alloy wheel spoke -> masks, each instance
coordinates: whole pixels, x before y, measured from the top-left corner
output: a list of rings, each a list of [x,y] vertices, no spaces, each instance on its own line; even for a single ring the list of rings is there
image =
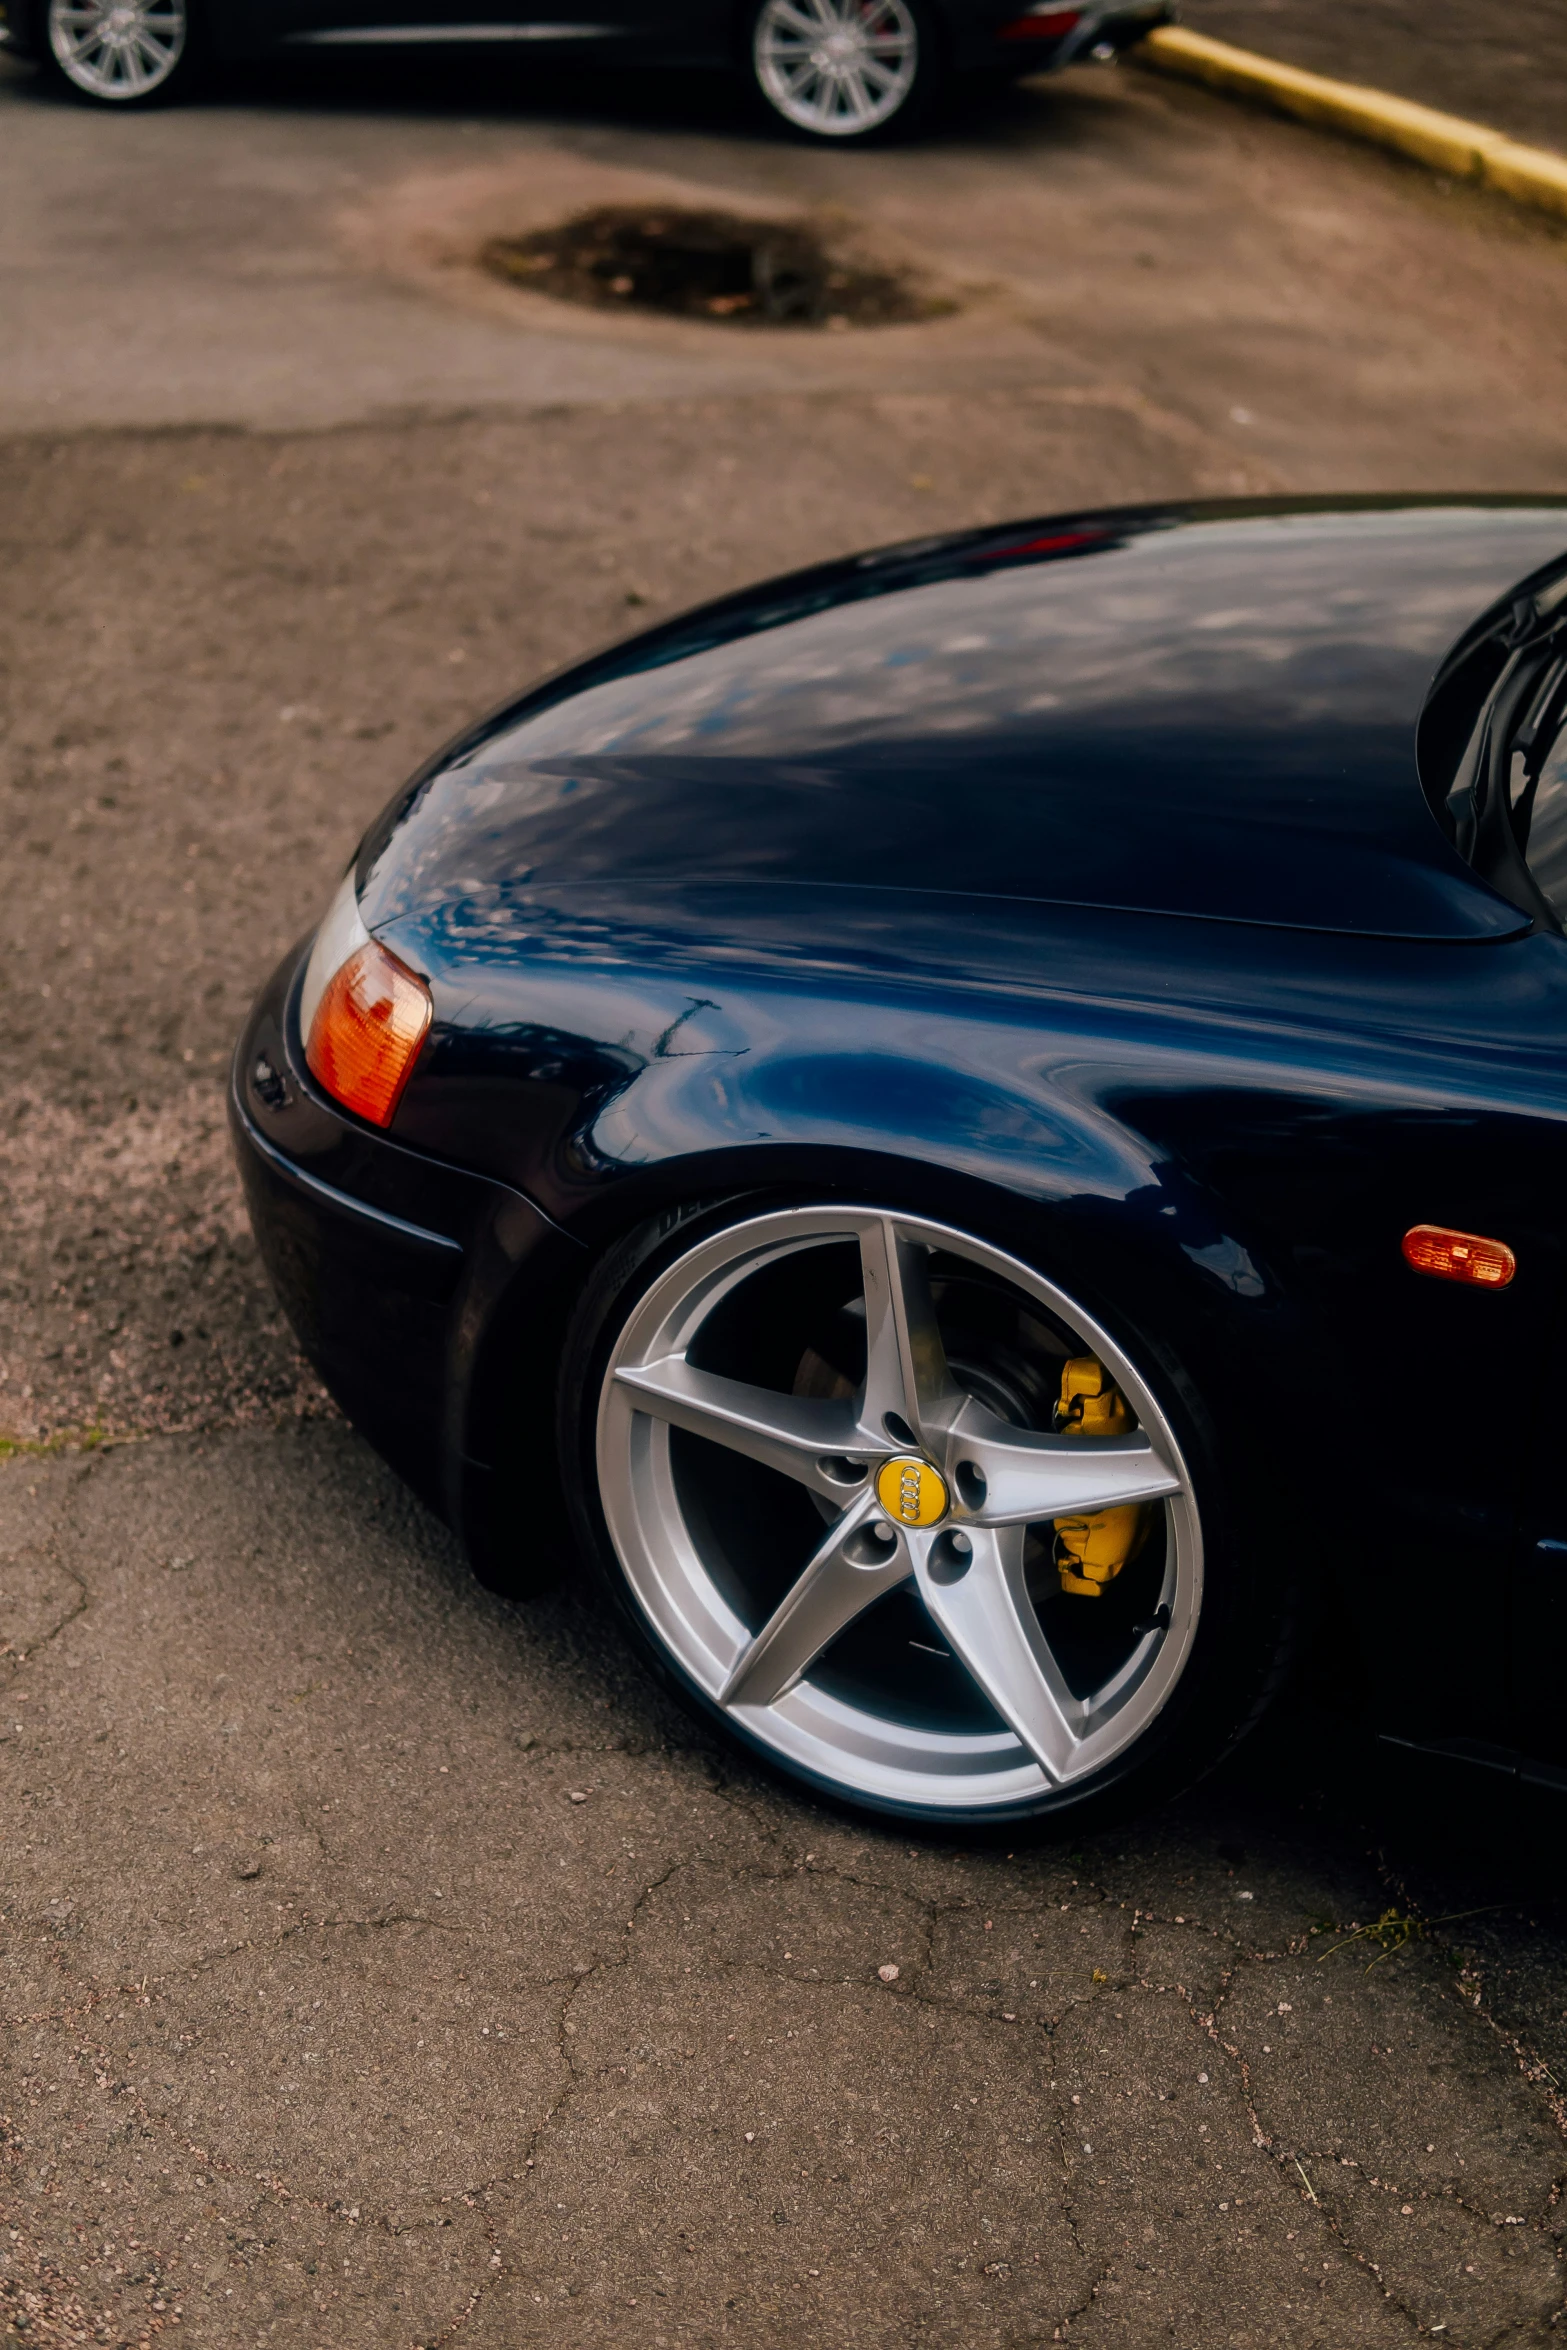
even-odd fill
[[[1202,1525],[1178,1436],[1135,1367],[1075,1299],[988,1242],[890,1205],[825,1203],[771,1209],[704,1233],[633,1302],[607,1367],[594,1444],[605,1525],[636,1605],[673,1669],[750,1740],[818,1786],[952,1813],[1037,1804],[1046,1789],[1088,1784],[1138,1745],[1185,1671],[1203,1599]],[[1157,1515],[1158,1537],[1114,1602],[1031,1594],[1041,1523],[1138,1505]],[[1140,1425],[1122,1439],[1046,1433],[1039,1403],[1059,1382],[1063,1338],[1070,1353],[1095,1353],[1131,1400]],[[945,1477],[949,1504],[929,1526],[907,1524],[909,1462],[888,1509],[872,1482],[907,1448]],[[813,1501],[803,1534],[792,1534],[800,1509],[772,1478],[736,1470],[737,1454],[787,1478]],[[843,108],[842,85],[822,75],[817,106]],[[994,1291],[1017,1297],[1023,1318],[997,1316]],[[939,1490],[921,1477],[918,1515],[940,1503]],[[1094,1634],[1080,1660],[1075,1624]]]
[[[102,0],[52,0],[49,16],[50,36],[60,65],[77,85],[104,98],[139,98],[159,87],[177,65],[183,49],[188,19],[178,0],[143,0],[141,5],[109,6]]]
[[[985,1695],[1054,1782],[1070,1775],[1086,1710],[1069,1691],[1045,1639],[1026,1589],[1023,1527],[968,1529],[969,1563],[963,1572],[953,1573],[950,1546],[928,1536],[909,1536],[920,1596],[939,1631]]]
[[[862,1416],[867,1436],[887,1441],[889,1414],[905,1422],[918,1439],[943,1423],[959,1393],[949,1369],[931,1298],[927,1250],[900,1237],[893,1219],[884,1216],[861,1226],[859,1240],[866,1318],[867,1365]]]
[[[618,1366],[615,1376],[639,1409],[763,1464],[841,1503],[853,1484],[853,1469],[867,1466],[875,1451],[862,1440],[851,1404],[793,1396],[694,1368],[681,1354],[644,1364]]]
[[[755,63],[765,91],[788,118],[825,136],[855,136],[892,117],[912,85],[917,64],[918,37],[904,0],[766,0],[756,35]]]
[[[797,1682],[826,1647],[875,1600],[908,1579],[913,1567],[907,1550],[899,1537],[878,1540],[870,1522],[875,1518],[874,1497],[868,1490],[836,1521],[792,1588],[740,1657],[719,1697],[724,1704],[761,1706],[776,1703]]]
[[[1023,1524],[1170,1497],[1182,1491],[1182,1480],[1142,1430],[1107,1438],[1040,1433],[1010,1426],[972,1398],[966,1398],[948,1425],[939,1457],[950,1483],[965,1499],[967,1514],[986,1526]]]

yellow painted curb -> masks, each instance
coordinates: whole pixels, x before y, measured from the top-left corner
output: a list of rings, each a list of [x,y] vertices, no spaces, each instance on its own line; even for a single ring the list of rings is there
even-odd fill
[[[1232,94],[1253,97],[1302,120],[1326,126],[1403,153],[1446,175],[1482,184],[1517,201],[1567,219],[1567,157],[1519,143],[1490,128],[1373,89],[1336,80],[1278,62],[1177,26],[1156,28],[1133,53],[1139,62]]]

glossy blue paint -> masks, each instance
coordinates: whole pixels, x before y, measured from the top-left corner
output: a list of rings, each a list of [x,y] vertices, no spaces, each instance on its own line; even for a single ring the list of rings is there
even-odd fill
[[[1397,1648],[1409,1671],[1383,1694],[1392,1726],[1527,1742],[1510,1709],[1505,1598],[1523,1541],[1563,1517],[1530,1411],[1475,1406],[1496,1377],[1530,1390],[1557,1328],[1567,1167],[1567,945],[1476,878],[1430,814],[1416,763],[1416,723],[1441,658],[1486,609],[1567,549],[1567,510],[1482,505],[1081,515],[892,551],[779,582],[654,631],[507,706],[438,754],[365,839],[358,870],[365,921],[432,986],[436,1020],[388,1138],[373,1137],[314,1092],[287,1009],[292,958],[259,1008],[236,1067],[246,1118],[319,1179],[463,1241],[465,1276],[447,1316],[423,1480],[470,1530],[504,1435],[493,1408],[498,1363],[525,1327],[541,1351],[594,1250],[668,1201],[747,1191],[858,1192],[967,1220],[1033,1260],[1174,1366],[1210,1411],[1261,1571],[1285,1521],[1332,1581],[1347,1634]],[[1399,1235],[1422,1219],[1498,1234],[1518,1252],[1519,1279],[1495,1296],[1418,1282],[1400,1260]],[[290,1103],[269,1106],[248,1074],[260,1041],[289,1068]]]
[[[884,890],[918,888],[1403,936],[1498,937],[1519,927],[1516,911],[1476,881],[1427,817],[1415,772],[1415,721],[1436,660],[1475,612],[1562,546],[1554,516],[1413,507],[1368,513],[1098,517],[983,534],[828,567],[669,625],[543,688],[452,748],[364,846],[359,875],[371,927],[464,893],[476,924],[534,883],[718,879]]]

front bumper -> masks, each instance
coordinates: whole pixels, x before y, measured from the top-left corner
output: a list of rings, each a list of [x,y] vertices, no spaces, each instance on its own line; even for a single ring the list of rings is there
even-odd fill
[[[475,1450],[474,1415],[488,1336],[520,1281],[553,1279],[559,1257],[579,1259],[582,1251],[516,1190],[410,1150],[334,1109],[304,1069],[295,1011],[307,950],[295,949],[260,994],[235,1050],[229,1109],[236,1154],[259,1251],[300,1346],[348,1417],[428,1503],[470,1536],[494,1465]]]

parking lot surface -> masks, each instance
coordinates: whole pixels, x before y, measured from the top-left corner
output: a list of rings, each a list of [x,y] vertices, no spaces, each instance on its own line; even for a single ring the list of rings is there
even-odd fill
[[[824,158],[619,99],[268,85],[175,116],[106,123],[51,105],[10,68],[0,92],[8,337],[0,359],[0,804],[5,830],[0,1309],[0,1920],[5,1934],[0,2306],[16,2343],[658,2345],[1371,2344],[1543,2345],[1558,2339],[1567,2020],[1558,1811],[1379,1751],[1335,1711],[1332,1626],[1303,1694],[1236,1766],[1162,1815],[1092,1842],[1012,1851],[864,1830],[776,1790],[654,1697],[575,1585],[513,1610],[473,1586],[453,1547],[335,1416],[288,1342],[245,1231],[223,1137],[223,1064],[248,995],[322,905],[361,825],[442,733],[552,662],[755,573],[939,526],[1106,500],[1345,487],[1567,489],[1560,236],[1388,162],[1124,71],[1023,94],[916,154]],[[849,337],[587,320],[483,279],[478,241],[632,183],[838,206],[964,297],[955,319]]]
[[[1194,29],[1332,77],[1370,85],[1500,129],[1514,137],[1560,150],[1567,145],[1567,27],[1555,0],[1520,0],[1477,8],[1467,0],[1183,0],[1182,19]]]

